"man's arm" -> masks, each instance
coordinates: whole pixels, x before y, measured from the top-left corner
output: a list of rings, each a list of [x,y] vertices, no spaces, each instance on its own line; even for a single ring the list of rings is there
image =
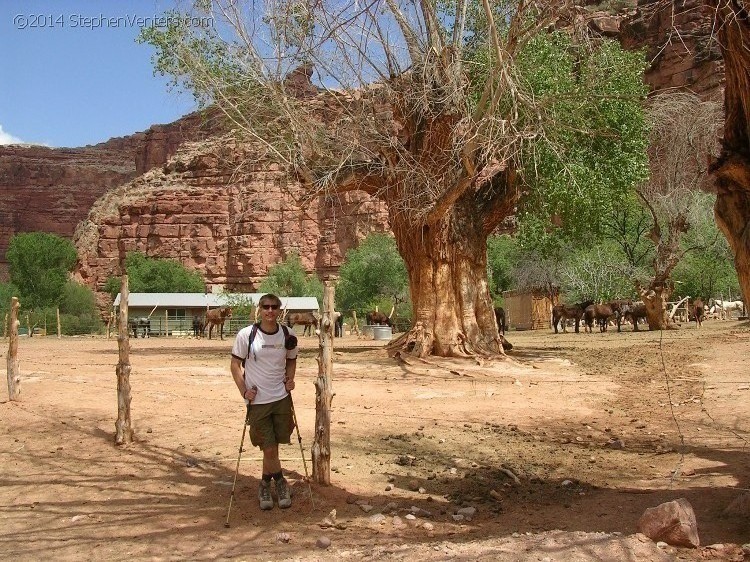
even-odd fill
[[[285,388],[288,392],[295,388],[295,382],[294,380],[296,372],[296,358],[292,359],[286,359],[285,372]]]
[[[252,402],[258,390],[252,388],[248,389],[245,384],[243,361],[233,356],[231,359],[230,370],[235,383],[242,396]]]

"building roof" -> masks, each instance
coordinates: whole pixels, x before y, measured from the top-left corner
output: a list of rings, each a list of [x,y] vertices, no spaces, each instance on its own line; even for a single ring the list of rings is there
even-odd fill
[[[234,302],[245,302],[249,300],[256,306],[264,293],[138,293],[130,293],[128,300],[129,307],[188,308],[215,308],[229,305]],[[319,310],[319,305],[316,297],[280,297],[282,302],[282,308],[289,310]],[[119,306],[120,294],[118,293],[113,304],[114,308]]]

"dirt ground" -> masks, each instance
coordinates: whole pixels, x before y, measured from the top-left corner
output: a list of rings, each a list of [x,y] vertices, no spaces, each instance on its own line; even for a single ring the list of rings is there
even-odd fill
[[[117,341],[98,337],[21,339],[19,346],[22,402],[8,402],[5,389],[0,394],[0,558],[11,560],[203,560],[214,559],[377,560],[742,560],[741,544],[750,543],[750,518],[721,515],[726,507],[750,487],[750,405],[750,326],[736,321],[710,321],[700,331],[692,326],[662,333],[585,333],[513,332],[507,335],[515,347],[508,360],[484,362],[437,359],[400,363],[388,358],[380,342],[347,337],[336,340],[332,417],[332,486],[312,485],[312,504],[296,439],[281,452],[293,486],[293,507],[261,513],[256,502],[260,455],[246,442],[229,529],[224,524],[244,418],[244,407],[228,372],[230,341],[155,338],[132,340],[132,413],[137,442],[125,447],[114,447]],[[644,509],[680,497],[687,498],[695,509],[702,545],[702,549],[661,548],[635,531]],[[304,338],[294,397],[306,456],[313,439],[317,338]],[[476,508],[474,517],[456,518],[457,509]],[[327,550],[315,546],[322,536],[331,540]],[[7,339],[0,350],[5,363]]]

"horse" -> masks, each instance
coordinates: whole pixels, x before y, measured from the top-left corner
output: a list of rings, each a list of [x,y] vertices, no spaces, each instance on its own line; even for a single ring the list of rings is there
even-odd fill
[[[705,308],[702,299],[698,298],[693,302],[693,313],[696,323],[696,327],[700,329],[705,313]]]
[[[312,335],[314,329],[318,329],[318,317],[312,312],[295,312],[287,314],[286,321],[288,327],[292,328],[297,324],[304,325],[302,336],[308,335]]]
[[[150,337],[150,319],[147,317],[140,317],[138,318],[132,318],[128,320],[128,325],[129,331],[132,331],[133,337],[137,339],[139,330],[142,332],[142,337],[146,338]]]
[[[575,319],[575,332],[579,334],[579,324],[586,308],[594,302],[589,300],[584,302],[572,305],[561,304],[553,307],[552,312],[552,322],[556,335],[558,332],[558,322],[562,324],[563,333],[567,333],[566,324],[567,319]]]
[[[506,313],[503,307],[495,307],[494,310],[496,320],[498,327],[499,334],[504,336],[507,329],[506,318]]]
[[[638,323],[640,319],[645,319],[647,316],[647,311],[644,303],[640,302],[635,303],[624,306],[622,312],[622,319],[631,320],[633,324],[633,331],[639,331]]]
[[[216,326],[220,333],[220,339],[223,340],[223,329],[226,318],[232,318],[232,309],[229,307],[221,307],[217,309],[208,310],[205,315],[205,320],[202,333],[205,337],[205,331],[208,327],[208,338],[210,341],[213,328]]]
[[[373,311],[366,313],[366,325],[381,325],[392,326],[391,320],[388,316],[381,312],[377,311]]]
[[[203,336],[204,326],[203,316],[193,316],[192,321],[193,336],[197,338]]]
[[[593,324],[595,320],[600,328],[600,332],[607,332],[607,324],[610,318],[615,315],[613,308],[608,304],[592,304],[587,307],[584,312],[585,331],[589,332],[593,332]]]
[[[738,311],[741,316],[744,312],[744,302],[741,300],[729,301],[727,300],[713,299],[714,306],[711,308],[711,312],[719,312],[722,319],[728,319],[728,313],[734,311]]]

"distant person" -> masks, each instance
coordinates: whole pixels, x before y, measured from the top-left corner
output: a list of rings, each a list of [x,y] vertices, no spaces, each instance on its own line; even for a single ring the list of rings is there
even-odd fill
[[[272,487],[273,481],[280,509],[291,507],[291,495],[288,483],[283,476],[279,453],[279,444],[289,444],[293,426],[292,402],[290,393],[295,387],[297,348],[297,338],[289,333],[287,328],[278,322],[281,311],[281,300],[274,294],[265,294],[259,301],[261,321],[244,328],[237,334],[231,353],[230,371],[236,384],[248,407],[249,433],[252,444],[260,448],[263,453],[262,477],[258,493],[260,508],[266,510],[273,508]]]

